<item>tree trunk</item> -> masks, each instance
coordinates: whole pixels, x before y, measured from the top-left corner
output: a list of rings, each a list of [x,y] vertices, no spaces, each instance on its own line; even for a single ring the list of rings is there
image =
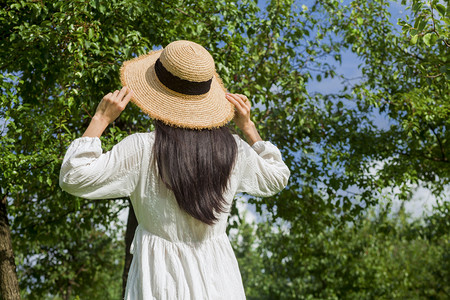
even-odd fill
[[[13,251],[12,246],[10,229],[7,214],[7,196],[5,193],[0,201],[0,295],[2,300],[15,300],[20,299],[20,294]]]
[[[130,251],[131,244],[133,240],[136,228],[138,224],[134,210],[132,206],[131,201],[129,201],[129,213],[127,221],[127,225],[125,237],[125,260],[123,273],[122,278],[123,282],[122,287],[122,300],[125,295],[125,291],[127,280],[129,270],[132,260],[132,255]]]
[[[70,300],[71,298],[72,286],[70,282],[70,279],[68,285],[68,286],[66,290],[67,291],[64,291],[63,295],[63,299],[66,300]]]

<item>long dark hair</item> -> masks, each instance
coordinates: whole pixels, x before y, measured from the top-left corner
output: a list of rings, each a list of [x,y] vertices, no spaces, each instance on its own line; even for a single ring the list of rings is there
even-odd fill
[[[218,219],[216,214],[226,212],[226,201],[222,195],[227,188],[229,179],[237,153],[237,145],[228,127],[224,126],[219,128],[199,130],[178,128],[166,125],[160,121],[155,120],[154,162],[156,162],[159,175],[168,189],[172,190],[180,207],[193,217],[209,225],[214,224]]]

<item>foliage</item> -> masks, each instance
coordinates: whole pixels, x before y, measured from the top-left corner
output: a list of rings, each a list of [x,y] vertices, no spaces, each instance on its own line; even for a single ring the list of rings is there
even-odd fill
[[[367,247],[353,240],[353,235],[362,234],[359,227],[347,228],[345,222],[356,221],[363,211],[381,202],[386,188],[400,187],[400,196],[407,200],[415,184],[428,185],[438,196],[449,181],[448,142],[449,112],[448,71],[448,8],[444,11],[440,2],[432,1],[429,9],[419,1],[412,2],[413,20],[402,20],[402,32],[389,22],[388,2],[378,0],[342,2],[335,0],[298,3],[288,0],[270,1],[262,12],[253,0],[236,1],[188,0],[144,1],[130,0],[24,1],[7,1],[0,6],[1,146],[0,186],[2,195],[7,195],[14,244],[23,294],[33,298],[49,296],[70,298],[94,292],[96,286],[116,276],[120,264],[115,260],[124,247],[113,237],[102,233],[115,230],[111,225],[126,202],[119,200],[89,202],[63,193],[57,185],[61,161],[67,145],[83,132],[99,100],[106,93],[119,87],[118,70],[122,62],[178,39],[189,39],[204,45],[214,56],[217,69],[229,91],[246,93],[254,104],[254,119],[263,137],[279,146],[292,174],[288,188],[271,199],[251,199],[260,211],[270,211],[272,223],[282,222],[289,230],[289,235],[284,233],[285,227],[273,234],[270,224],[261,224],[257,238],[251,235],[250,227],[241,228],[245,243],[237,251],[243,266],[243,277],[257,276],[247,286],[249,295],[277,295],[282,298],[300,297],[299,291],[307,291],[315,297],[345,297],[363,292],[352,288],[330,290],[330,280],[356,280],[352,270],[362,271],[358,259],[364,262],[365,280],[380,280],[380,293],[394,291],[381,277],[373,277],[368,273],[379,274],[357,249]],[[361,58],[362,78],[355,84],[347,80],[339,94],[308,93],[307,84],[313,80],[324,81],[337,76],[331,62],[339,62],[346,47]],[[131,104],[101,140],[106,151],[129,133],[150,130],[148,119]],[[436,255],[445,255],[449,240],[417,240],[415,246],[405,245],[388,235],[382,245],[406,250],[398,254],[409,262],[425,247],[431,247]],[[349,265],[345,274],[336,267],[328,278],[322,273],[329,262],[338,265],[348,261]],[[379,113],[389,119],[389,128],[379,128],[372,115]],[[350,245],[355,251],[344,258],[339,252],[345,240],[355,242]],[[438,228],[444,228],[448,208],[443,204]],[[243,255],[249,247],[260,254],[250,257]],[[369,248],[376,253],[387,253],[385,248]],[[424,263],[432,265],[431,258],[424,253]],[[377,235],[373,240],[366,238],[367,245],[382,238]],[[251,248],[254,242],[261,240],[257,251]],[[399,284],[402,289],[416,278]],[[361,228],[377,229],[361,222]],[[258,275],[261,266],[268,270]]]
[[[355,1],[345,10],[343,19],[335,19],[334,23],[341,28],[340,33],[362,61],[361,67],[362,79],[351,87],[350,94],[344,90],[339,96],[353,100],[359,111],[365,113],[366,117],[360,126],[348,126],[350,133],[340,132],[339,136],[331,136],[328,145],[343,139],[347,142],[334,148],[343,153],[348,147],[355,155],[347,161],[352,170],[356,170],[357,184],[359,188],[367,187],[367,193],[363,197],[370,197],[370,192],[376,190],[381,191],[384,187],[400,186],[400,198],[407,199],[412,185],[423,184],[432,189],[437,196],[442,195],[443,188],[449,183],[450,177],[449,144],[450,140],[448,131],[450,110],[448,61],[450,56],[447,40],[450,35],[449,26],[437,26],[448,19],[448,15],[434,18],[432,24],[424,25],[426,11],[424,1],[413,1],[412,13],[416,15],[418,21],[404,20],[400,21],[404,31],[400,33],[399,28],[389,22],[388,4],[384,1],[368,1],[363,3]],[[434,39],[432,44],[422,40],[416,43],[405,34],[412,23],[420,23],[419,28],[415,29],[417,34],[439,34],[442,38]],[[388,121],[389,125],[385,127],[374,126],[374,121],[366,118],[371,114],[382,114]],[[370,168],[381,169],[373,174],[368,174]],[[437,28],[433,32],[431,26]],[[432,5],[437,5],[435,0]]]
[[[279,125],[295,135],[295,129],[283,125],[289,116],[297,111],[305,96],[304,82],[310,77],[308,71],[298,72],[292,65],[300,62],[303,67],[317,65],[313,57],[331,49],[320,44],[320,39],[308,39],[317,24],[316,15],[308,15],[304,9],[295,12],[290,1],[270,3],[266,14],[260,14],[256,2],[204,1],[162,1],[92,1],[8,1],[0,9],[1,30],[0,67],[2,74],[2,106],[3,132],[0,143],[3,151],[1,183],[2,195],[8,194],[14,245],[18,259],[22,289],[34,297],[40,297],[47,293],[74,296],[92,288],[95,283],[89,269],[80,273],[77,258],[85,257],[87,266],[96,263],[102,270],[109,262],[86,256],[83,247],[77,249],[75,241],[87,241],[99,231],[106,229],[122,207],[121,202],[102,201],[91,205],[86,201],[74,198],[60,191],[57,184],[60,164],[67,145],[81,134],[89,121],[89,116],[104,93],[119,87],[118,72],[121,62],[177,39],[189,39],[199,42],[211,50],[217,62],[217,68],[229,90],[252,94],[255,103],[271,111],[256,111],[255,119],[261,121],[262,134],[269,138]],[[102,140],[105,150],[129,133],[148,130],[148,121],[135,106],[130,106]],[[309,59],[303,59],[295,54],[300,49]],[[66,273],[63,267],[70,266]]]
[[[327,299],[392,298],[403,299],[448,298],[448,267],[441,264],[448,256],[448,227],[449,205],[444,189],[449,183],[449,138],[448,134],[450,105],[447,65],[449,56],[448,45],[449,27],[442,25],[449,17],[442,9],[433,19],[424,15],[439,3],[432,1],[428,10],[414,2],[411,9],[415,17],[429,22],[418,35],[439,34],[441,38],[419,39],[414,43],[407,34],[417,21],[400,21],[401,25],[410,24],[403,32],[389,22],[388,1],[353,1],[346,5],[336,4],[335,13],[327,14],[337,36],[362,60],[360,67],[363,76],[356,83],[342,76],[344,88],[337,94],[316,94],[303,103],[304,115],[300,113],[297,121],[303,126],[301,134],[289,136],[289,141],[279,142],[287,147],[295,142],[303,152],[290,162],[299,177],[294,174],[290,187],[275,198],[275,202],[266,202],[269,211],[260,208],[260,212],[269,214],[272,226],[260,224],[256,233],[243,232],[242,236],[252,236],[247,242],[236,243],[237,253],[251,253],[250,257],[239,257],[250,299]],[[374,222],[370,219],[360,220],[358,214],[385,201],[389,204],[395,196],[407,202],[418,185],[429,187],[441,202],[425,226],[381,218]],[[380,126],[375,123],[381,117],[388,119],[389,126]],[[261,207],[261,201],[255,198],[256,207]],[[280,140],[284,137],[274,136],[274,140]]]
[[[282,223],[275,227],[262,223],[251,225],[243,221],[239,229],[242,234],[232,241],[239,260],[248,299],[447,299],[450,295],[450,289],[448,261],[450,238],[448,232],[441,231],[438,235],[429,235],[430,230],[434,231],[434,224],[443,222],[432,216],[424,222],[419,220],[410,222],[402,210],[394,217],[388,217],[388,211],[383,210],[377,214],[372,214],[340,227],[330,228],[323,232],[306,240],[303,229],[292,228]]]
[[[38,251],[19,251],[17,258],[21,263],[18,269],[18,274],[21,279],[21,286],[32,288],[32,290],[24,288],[21,296],[26,299],[42,299],[44,294],[49,299],[73,299],[74,295],[82,299],[120,299],[122,294],[121,276],[123,269],[123,251],[117,251],[123,249],[123,238],[119,239],[105,234],[104,230],[92,229],[89,233],[79,234],[71,233],[70,237],[78,237],[78,240],[59,239],[67,234],[57,231],[55,235],[56,241],[46,241],[41,243]],[[67,231],[83,231],[80,227],[87,225],[72,224],[68,223]]]
[[[2,75],[2,106],[3,133],[1,139],[2,163],[1,186],[3,195],[8,194],[15,252],[18,259],[21,289],[32,298],[41,298],[47,294],[68,298],[95,290],[100,285],[99,280],[110,278],[120,279],[117,272],[123,262],[114,260],[123,253],[123,244],[104,236],[101,232],[111,231],[111,225],[123,205],[117,201],[100,201],[92,203],[63,194],[58,185],[59,167],[67,145],[79,135],[89,120],[89,111],[93,111],[106,90],[118,87],[118,61],[135,53],[144,53],[148,40],[139,38],[139,31],[129,29],[136,21],[139,26],[147,25],[138,18],[146,18],[143,5],[135,7],[133,2],[109,2],[105,4],[99,2],[63,1],[49,2],[11,1],[0,10],[2,36],[0,58],[2,72],[9,72],[16,75]],[[128,123],[128,131],[142,129],[142,116],[135,110],[121,120]],[[123,131],[116,126],[108,130],[112,138],[103,140],[106,149],[125,136]],[[97,270],[105,272],[99,276]],[[116,26],[119,21],[123,26]]]
[[[384,198],[388,203],[395,196],[385,191],[400,186],[398,196],[407,201],[417,185],[429,186],[442,201],[449,201],[444,190],[450,179],[448,155],[449,143],[448,133],[450,105],[447,68],[449,55],[447,42],[449,31],[448,26],[431,26],[445,22],[448,15],[437,17],[421,29],[424,36],[429,33],[441,35],[441,39],[420,40],[415,43],[389,21],[388,3],[384,1],[353,1],[339,12],[331,15],[331,22],[337,28],[336,33],[361,60],[362,78],[355,84],[345,77],[342,91],[334,95],[318,95],[319,109],[307,111],[317,111],[319,122],[323,127],[322,136],[311,134],[303,140],[316,146],[313,164],[305,157],[299,158],[300,166],[304,166],[303,188],[308,186],[318,194],[323,190],[323,203],[315,197],[306,197],[304,192],[286,190],[278,200],[272,214],[288,221],[275,233],[267,226],[258,228],[257,237],[262,240],[257,256],[264,266],[258,274],[251,276],[249,291],[264,290],[267,299],[315,298],[319,299],[390,298],[431,298],[444,299],[448,297],[448,267],[441,264],[448,256],[448,202],[442,202],[425,227],[418,224],[392,224],[392,220],[382,219],[374,223],[353,218],[349,213],[356,209],[367,210],[369,205],[382,203]],[[388,119],[389,126],[382,127],[375,125],[374,114]],[[426,13],[425,5],[415,6],[411,8],[416,17]],[[322,183],[314,186],[308,175]],[[363,234],[367,227],[372,228],[368,237]],[[344,220],[353,220],[352,227],[347,226]],[[254,293],[253,297],[261,299],[261,295]],[[386,227],[397,229],[384,232]]]
[[[450,47],[450,42],[447,28],[450,24],[449,7],[447,3],[447,7],[435,0],[426,2],[415,0],[411,2],[410,8],[414,16],[414,25],[408,23],[409,19],[408,15],[406,21],[399,21],[399,25],[402,25],[403,35],[409,34],[411,37],[410,43],[415,45],[418,41],[422,41],[426,46],[430,47],[437,44],[441,44]],[[447,68],[443,65],[444,68],[440,69],[441,73],[448,76]],[[405,5],[407,1],[403,0],[401,4]]]

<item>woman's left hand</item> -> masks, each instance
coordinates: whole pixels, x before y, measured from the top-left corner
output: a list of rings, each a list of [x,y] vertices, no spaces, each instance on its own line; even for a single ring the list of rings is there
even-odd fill
[[[133,94],[131,90],[124,86],[120,91],[118,90],[114,91],[113,93],[109,93],[103,97],[97,108],[96,112],[94,116],[101,119],[108,124],[112,123],[112,122],[119,117],[120,113],[124,110],[126,106],[129,102]]]

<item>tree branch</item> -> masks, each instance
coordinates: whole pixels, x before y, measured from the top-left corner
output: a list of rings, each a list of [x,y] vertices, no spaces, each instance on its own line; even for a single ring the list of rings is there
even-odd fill
[[[424,77],[431,78],[435,78],[439,77],[443,75],[443,73],[440,73],[436,75],[427,75]]]
[[[444,147],[441,140],[439,136],[435,131],[434,128],[433,129],[429,123],[428,125],[429,129],[430,129],[436,138],[438,142],[442,156],[442,160],[444,161],[448,161],[447,156],[446,158]]]

